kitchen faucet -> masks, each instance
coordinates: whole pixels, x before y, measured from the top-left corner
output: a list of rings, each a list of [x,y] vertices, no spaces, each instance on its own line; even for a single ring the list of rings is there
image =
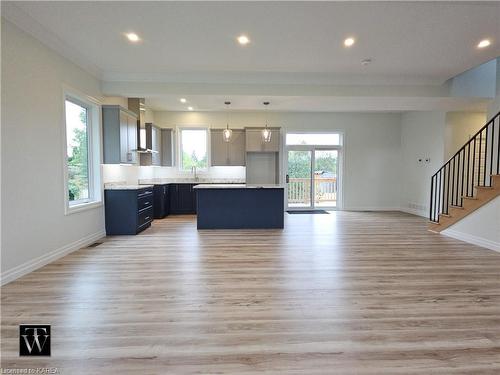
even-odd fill
[[[196,166],[192,166],[191,169],[191,173],[193,173],[195,181],[196,180],[198,179],[197,175],[197,171]]]

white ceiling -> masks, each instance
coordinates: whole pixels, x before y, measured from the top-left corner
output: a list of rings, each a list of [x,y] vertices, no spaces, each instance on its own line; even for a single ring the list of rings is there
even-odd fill
[[[92,2],[17,2],[16,5],[98,69],[104,79],[189,79],[190,74],[196,72],[200,80],[209,79],[212,73],[251,73],[288,72],[348,83],[352,81],[372,82],[377,81],[441,83],[449,78],[500,54],[500,2],[479,3],[463,2],[234,2]],[[123,32],[137,32],[144,42],[133,46],[125,40]],[[253,42],[244,48],[236,44],[235,39],[241,32],[247,34]],[[475,48],[478,41],[488,37],[495,43],[489,48],[481,51]],[[343,40],[348,36],[354,36],[358,42],[350,49],[343,48]],[[372,58],[374,62],[365,68],[359,61],[366,58]]]
[[[197,84],[198,89],[188,98],[196,110],[216,110],[222,108],[227,94],[204,93],[203,84],[223,85],[343,85],[440,85],[453,76],[500,55],[500,2],[225,2],[117,2],[56,1],[52,2],[1,2],[3,15],[56,50],[98,76],[105,82],[165,82],[173,84]],[[355,96],[327,97],[295,93],[270,95],[266,92],[254,93],[249,89],[233,99],[235,109],[258,110],[265,96],[273,101],[276,110],[317,111],[392,111],[442,109],[485,109],[487,100],[467,100],[462,98],[422,97],[386,95],[382,98]],[[148,106],[158,110],[186,110],[177,99],[185,93],[166,90],[162,92],[141,92],[139,96],[148,98]],[[136,32],[144,40],[135,46],[126,40],[124,32]],[[241,33],[248,35],[252,42],[244,48],[234,40]],[[476,48],[478,41],[487,37],[494,43],[483,51]],[[351,35],[358,41],[351,49],[344,48],[343,40]],[[124,90],[105,94],[134,96],[129,88]],[[364,67],[360,61],[367,57],[374,61]]]

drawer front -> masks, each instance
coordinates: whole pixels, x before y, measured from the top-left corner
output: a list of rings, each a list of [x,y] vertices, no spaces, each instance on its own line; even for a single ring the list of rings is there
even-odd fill
[[[138,227],[140,227],[144,225],[145,224],[150,223],[153,219],[153,211],[152,207],[143,211],[138,214]]]
[[[147,188],[139,189],[138,192],[138,198],[140,198],[148,195],[152,195],[153,193],[153,188],[151,187],[152,188]]]
[[[138,198],[138,210],[140,211],[146,208],[152,207],[153,203],[153,195],[147,195]]]

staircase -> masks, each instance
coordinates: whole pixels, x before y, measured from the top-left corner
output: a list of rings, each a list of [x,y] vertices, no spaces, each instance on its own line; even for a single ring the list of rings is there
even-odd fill
[[[440,232],[500,195],[500,111],[483,127],[452,157],[431,177],[430,217],[429,231]]]

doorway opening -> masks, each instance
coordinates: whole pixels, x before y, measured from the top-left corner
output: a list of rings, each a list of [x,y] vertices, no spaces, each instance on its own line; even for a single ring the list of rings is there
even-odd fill
[[[330,210],[336,209],[340,206],[341,188],[341,138],[339,133],[287,133],[286,138],[286,150],[287,172],[286,176],[287,194],[287,210],[309,210],[313,209]]]

